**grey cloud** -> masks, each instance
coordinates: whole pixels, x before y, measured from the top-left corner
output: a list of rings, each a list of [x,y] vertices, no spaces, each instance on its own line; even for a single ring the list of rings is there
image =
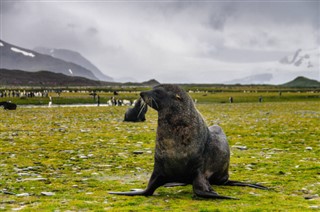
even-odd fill
[[[225,4],[214,5],[215,7],[215,11],[211,13],[208,14],[210,14],[208,20],[209,25],[213,27],[213,29],[218,30],[223,30],[226,23],[228,19],[234,16],[236,9],[232,3],[223,3]],[[216,8],[217,6],[218,8],[218,9]]]
[[[209,25],[211,26],[216,30],[221,30],[221,32],[224,28],[224,27],[227,17],[222,15],[211,15],[209,21]]]
[[[11,1],[0,1],[0,7],[1,5],[0,12],[3,14],[9,13],[15,10],[17,8],[15,7],[18,3],[19,2]]]
[[[250,1],[246,2],[237,2],[236,5],[238,18],[245,17],[249,17],[247,18],[260,21],[269,21],[271,22],[288,24],[306,22],[314,24],[319,24],[320,2],[318,1],[253,1],[255,2]]]
[[[93,27],[90,27],[86,30],[89,35],[95,35],[99,32],[97,28]]]
[[[77,25],[72,23],[69,23],[65,26],[67,26],[67,28],[73,29],[77,27]]]
[[[278,46],[278,40],[277,40],[274,38],[271,38],[267,39],[267,44],[270,46]]]
[[[320,44],[319,38],[319,2],[315,1],[300,2],[260,1],[234,1],[230,2],[214,1],[197,2],[193,1],[101,1],[64,1],[49,1],[42,3],[35,1],[23,2],[17,1],[2,3],[2,28],[1,39],[28,48],[43,46],[58,48],[67,48],[78,51],[111,76],[127,76],[133,73],[146,78],[140,80],[146,80],[154,76],[168,80],[176,75],[186,81],[188,76],[192,81],[194,70],[203,70],[206,74],[215,69],[215,59],[238,61],[251,61],[241,55],[247,55],[257,61],[266,58],[275,58],[287,51],[305,46],[312,47]],[[255,57],[254,51],[260,51],[260,56]],[[318,43],[312,41],[317,39]]]

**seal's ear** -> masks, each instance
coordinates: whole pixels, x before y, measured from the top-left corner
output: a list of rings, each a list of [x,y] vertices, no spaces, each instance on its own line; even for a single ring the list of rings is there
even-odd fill
[[[181,99],[180,95],[176,94],[175,97],[176,99],[182,101],[182,97]]]

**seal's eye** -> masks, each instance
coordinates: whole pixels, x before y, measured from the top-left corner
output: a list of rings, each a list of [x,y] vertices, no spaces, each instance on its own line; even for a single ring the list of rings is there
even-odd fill
[[[156,90],[154,91],[156,95],[161,95],[163,93],[159,90]]]
[[[175,97],[177,100],[182,101],[182,97],[181,99],[180,95],[176,94]]]

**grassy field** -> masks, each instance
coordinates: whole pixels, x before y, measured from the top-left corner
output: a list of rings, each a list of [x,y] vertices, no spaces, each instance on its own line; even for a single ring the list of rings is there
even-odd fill
[[[320,90],[308,91],[298,90],[286,91],[282,91],[281,94],[277,91],[272,90],[268,91],[263,91],[255,90],[248,88],[243,90],[215,91],[211,91],[191,92],[189,93],[192,98],[197,100],[198,103],[228,103],[230,97],[233,97],[234,103],[253,102],[258,102],[260,96],[261,98],[262,96],[263,102],[277,102],[300,101],[319,101],[320,97]],[[48,96],[52,96],[53,104],[59,105],[68,104],[97,104],[97,97],[95,100],[92,95],[92,92],[63,92],[59,95],[54,92],[50,92]],[[119,95],[114,96],[113,92],[97,92],[96,94],[100,96],[100,100],[101,104],[105,104],[113,97],[121,100],[125,99],[133,101],[138,98],[140,92],[134,90],[132,91],[127,91],[119,92]],[[19,97],[2,97],[0,101],[10,101],[19,105],[47,105],[49,101],[49,97],[35,97],[31,98]]]
[[[232,151],[230,173],[232,179],[260,183],[272,189],[267,191],[249,188],[218,186],[212,186],[219,194],[236,197],[241,200],[207,200],[193,197],[191,186],[158,189],[153,197],[131,197],[111,195],[107,191],[125,191],[135,188],[145,188],[153,167],[153,153],[157,122],[157,113],[150,109],[147,114],[145,123],[126,123],[122,121],[127,107],[56,107],[50,108],[42,107],[34,108],[20,107],[15,111],[0,111],[0,210],[5,211],[15,210],[30,211],[103,211],[107,210],[124,211],[160,211],[164,210],[181,211],[309,211],[320,210],[320,160],[320,101],[314,97],[312,101],[270,102],[237,103],[237,95],[234,104],[224,104],[212,103],[215,95],[194,94],[202,104],[196,105],[209,125],[219,124],[227,134]],[[246,150],[240,150],[236,146],[246,146]]]

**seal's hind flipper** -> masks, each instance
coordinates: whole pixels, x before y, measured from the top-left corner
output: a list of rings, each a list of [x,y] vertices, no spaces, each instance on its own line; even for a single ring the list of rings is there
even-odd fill
[[[266,187],[258,184],[252,184],[246,183],[239,181],[235,181],[229,180],[223,185],[230,186],[237,186],[250,187],[258,189],[267,190],[268,190],[270,189]]]
[[[153,195],[147,192],[145,191],[147,190],[132,190],[134,191],[122,192],[109,192],[109,194],[123,195],[128,196],[138,196],[136,195],[144,196],[148,196]]]

